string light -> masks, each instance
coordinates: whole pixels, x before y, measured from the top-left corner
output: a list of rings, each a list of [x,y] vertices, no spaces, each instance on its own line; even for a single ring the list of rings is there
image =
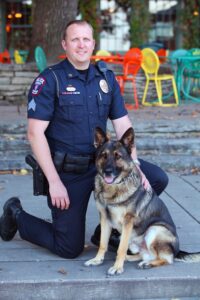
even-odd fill
[[[15,13],[15,18],[22,18],[22,13]]]

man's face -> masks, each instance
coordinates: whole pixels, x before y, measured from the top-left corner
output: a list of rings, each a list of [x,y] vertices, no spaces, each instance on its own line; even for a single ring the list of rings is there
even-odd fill
[[[92,55],[94,49],[95,43],[94,38],[93,40],[92,30],[89,25],[85,24],[73,24],[68,27],[66,34],[65,40],[62,41],[62,45],[70,62],[76,67],[85,66],[89,64],[91,55]]]

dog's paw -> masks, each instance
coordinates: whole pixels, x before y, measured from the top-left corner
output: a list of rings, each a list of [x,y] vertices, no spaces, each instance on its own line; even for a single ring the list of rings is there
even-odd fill
[[[103,263],[103,259],[98,259],[95,258],[91,259],[85,262],[84,265],[87,266],[95,266],[99,265]]]
[[[119,275],[123,273],[124,272],[124,268],[122,267],[116,267],[114,266],[110,268],[109,269],[107,273],[109,275],[115,275],[115,274]]]
[[[137,269],[148,269],[152,268],[151,264],[149,262],[145,261],[140,261],[142,262],[138,263],[137,267],[139,268]]]

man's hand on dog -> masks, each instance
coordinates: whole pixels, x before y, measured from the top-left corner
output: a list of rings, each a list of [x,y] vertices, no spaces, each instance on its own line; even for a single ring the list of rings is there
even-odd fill
[[[140,172],[142,180],[142,184],[145,189],[145,190],[149,190],[150,188],[150,184],[148,180],[144,174],[141,170],[139,166],[137,166],[137,167]]]

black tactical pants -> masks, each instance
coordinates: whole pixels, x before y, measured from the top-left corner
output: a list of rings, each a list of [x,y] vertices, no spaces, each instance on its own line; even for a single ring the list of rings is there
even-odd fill
[[[18,223],[18,227],[21,238],[35,244],[39,245],[64,258],[75,258],[84,250],[86,213],[89,199],[94,186],[94,177],[96,172],[94,165],[91,165],[87,173],[77,175],[73,174],[63,173],[60,176],[67,189],[70,200],[70,206],[68,210],[63,210],[52,207],[50,198],[48,200],[48,204],[52,214],[52,224],[46,221],[33,216],[23,211],[19,216],[17,221]],[[164,171],[158,167],[140,159],[141,165],[141,169],[158,195],[164,190],[168,183],[168,178]]]

